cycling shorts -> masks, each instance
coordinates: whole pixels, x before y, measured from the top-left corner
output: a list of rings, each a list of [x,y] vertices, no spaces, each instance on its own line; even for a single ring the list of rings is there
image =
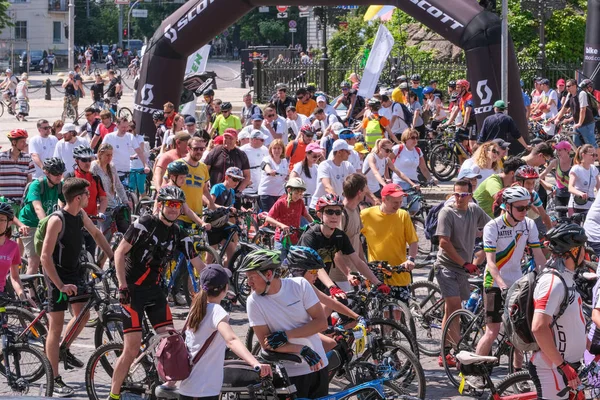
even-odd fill
[[[165,293],[155,286],[144,286],[128,285],[130,296],[130,304],[126,305],[122,305],[123,315],[123,328],[124,334],[142,331],[142,322],[145,311],[153,328],[155,329],[165,326],[173,325],[171,312],[166,299]]]
[[[47,310],[49,312],[63,312],[67,310],[69,303],[83,303],[88,301],[88,298],[82,298],[74,300],[70,300],[68,296],[64,293],[59,290],[49,279],[46,279],[47,284],[48,296],[47,301],[48,299]],[[85,283],[82,279],[81,281],[70,284],[75,284],[78,288],[76,296],[80,296],[85,289]],[[68,284],[68,281],[63,283]]]
[[[484,306],[486,314],[486,323],[502,323],[503,307],[504,303],[502,297],[500,288],[494,287],[489,288],[484,288]]]
[[[564,377],[557,367],[548,363],[542,353],[538,351],[532,355],[528,367],[530,375],[535,385],[538,396],[538,399],[551,400],[569,399],[569,391],[562,397],[557,395],[567,386]],[[577,371],[578,366],[571,364]]]

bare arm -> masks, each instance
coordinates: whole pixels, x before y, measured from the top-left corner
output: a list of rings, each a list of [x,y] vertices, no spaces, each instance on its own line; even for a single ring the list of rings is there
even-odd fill
[[[223,320],[217,325],[217,329],[225,341],[226,345],[237,355],[248,364],[254,367],[260,367],[260,364],[240,340],[234,332],[228,322]]]
[[[36,166],[37,166],[41,169],[43,169],[43,164],[38,154],[36,153],[31,153],[31,156],[32,160]]]
[[[119,245],[114,254],[116,274],[120,289],[127,287],[126,276],[125,272],[126,268],[126,262],[125,257],[127,253],[132,249],[132,245],[124,239],[122,239]]]
[[[327,193],[336,194],[335,190],[331,184],[331,182],[330,178],[322,178],[321,182],[325,188],[325,189]]]
[[[46,217],[46,214],[43,208],[41,201],[37,200],[34,200],[32,203],[35,212],[39,220],[40,220]]]
[[[360,273],[376,286],[382,283],[375,275],[371,270],[364,260],[360,258],[356,251],[349,255],[343,255],[343,259],[345,262],[349,262],[353,264]]]
[[[238,192],[242,192],[251,182],[251,177],[250,170],[245,170],[241,171],[243,172],[244,179],[240,184],[237,189]]]
[[[464,260],[458,253],[451,242],[450,237],[446,236],[439,236],[439,247],[444,250],[445,254],[454,262],[461,266],[468,262],[472,262],[469,260]],[[489,260],[488,263],[489,265]]]
[[[155,186],[157,190],[161,188],[162,186],[163,181],[164,169],[163,167],[157,165],[155,168],[154,175],[155,173]]]
[[[378,170],[377,167],[375,160],[376,155],[372,152],[371,155],[368,160],[368,163],[369,167],[373,174],[376,180],[384,187],[387,183],[381,175]]]
[[[557,366],[561,364],[564,360],[557,348],[555,342],[554,334],[550,326],[554,317],[538,312],[534,312],[532,323],[532,332],[541,351],[548,360],[553,364]]]

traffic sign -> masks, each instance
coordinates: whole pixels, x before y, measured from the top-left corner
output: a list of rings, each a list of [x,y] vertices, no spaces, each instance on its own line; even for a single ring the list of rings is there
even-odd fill
[[[277,14],[277,18],[282,19],[288,18],[288,13],[286,12],[280,12]]]
[[[289,28],[296,28],[297,24],[295,20],[290,20],[288,23]]]
[[[262,6],[260,7],[259,8],[259,13],[268,13],[269,11],[269,7],[267,6]]]
[[[283,13],[287,11],[288,7],[289,6],[276,6],[277,11],[281,13]]]
[[[132,17],[143,18],[147,18],[148,16],[148,10],[146,9],[133,9],[131,15]]]
[[[298,6],[299,11],[301,12],[305,12],[309,11],[309,6]]]
[[[299,17],[303,18],[308,17],[309,17],[309,13],[310,14],[307,10],[306,12],[301,12],[299,13]]]
[[[129,5],[130,3],[130,1],[128,0],[115,0],[115,4],[118,5]]]
[[[292,33],[293,33],[297,32],[297,28],[289,28],[289,32]]]

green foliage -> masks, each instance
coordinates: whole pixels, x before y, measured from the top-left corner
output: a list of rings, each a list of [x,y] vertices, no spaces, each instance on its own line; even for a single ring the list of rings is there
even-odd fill
[[[5,29],[5,28],[14,26],[14,25],[11,19],[8,15],[7,12],[10,5],[9,1],[4,0],[0,0],[0,32]]]
[[[265,39],[267,44],[282,44],[285,36],[285,31],[286,29],[282,22],[276,21],[270,21],[267,20],[259,22],[258,26],[260,34]]]

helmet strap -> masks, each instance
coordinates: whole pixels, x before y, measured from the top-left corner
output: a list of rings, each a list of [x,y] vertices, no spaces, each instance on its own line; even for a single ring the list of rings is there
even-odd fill
[[[261,271],[257,271],[257,273],[266,283],[266,287],[264,291],[259,295],[263,296],[267,295],[271,285],[271,281],[268,279],[266,277]]]
[[[523,220],[519,220],[513,215],[512,211],[506,210],[513,220],[517,223],[521,222]],[[508,204],[511,210],[512,210],[512,205],[510,204]]]
[[[575,269],[579,268],[583,266],[585,262],[585,258],[580,264],[578,260],[581,254],[581,251],[584,251],[583,246],[579,246],[579,247],[570,250],[567,254],[568,257],[572,259],[575,265]],[[575,249],[577,254],[574,254]]]
[[[178,219],[176,218],[173,220],[170,219],[165,215],[164,210],[165,205],[163,203],[161,206],[161,211],[160,211],[162,216],[168,221],[171,223],[173,223]]]

